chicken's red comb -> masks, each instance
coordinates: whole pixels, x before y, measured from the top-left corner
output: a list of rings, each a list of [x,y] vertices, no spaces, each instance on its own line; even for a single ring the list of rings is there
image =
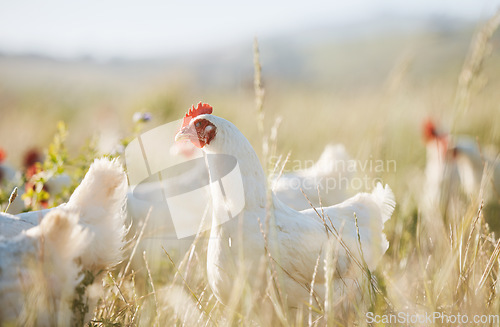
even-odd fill
[[[429,118],[424,121],[423,126],[423,136],[426,142],[429,141],[433,140],[442,136],[437,130],[435,123],[430,119]]]
[[[196,108],[195,109],[194,105],[189,109],[187,114],[185,116],[183,122],[182,127],[184,127],[188,126],[191,120],[199,115],[206,114],[211,114],[213,110],[213,109],[210,105],[205,103],[199,102]]]
[[[0,147],[0,163],[4,161],[7,155],[4,149]]]

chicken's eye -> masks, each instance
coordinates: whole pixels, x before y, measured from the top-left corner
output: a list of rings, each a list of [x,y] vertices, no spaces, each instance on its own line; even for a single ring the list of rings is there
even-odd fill
[[[196,128],[198,128],[202,125],[201,124],[200,122],[196,122],[195,125]]]

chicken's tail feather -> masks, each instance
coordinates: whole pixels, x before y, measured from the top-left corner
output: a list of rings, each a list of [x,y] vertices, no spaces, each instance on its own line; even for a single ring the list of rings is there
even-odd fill
[[[375,188],[371,194],[373,197],[380,210],[381,224],[381,237],[380,242],[381,246],[382,254],[388,249],[389,245],[386,235],[383,229],[385,222],[390,219],[394,211],[396,203],[394,195],[390,187],[386,184],[384,188],[381,183],[377,183]]]
[[[98,206],[109,209],[113,209],[120,208],[124,203],[124,198],[123,194],[126,192],[127,186],[126,177],[122,167],[116,159],[111,160],[103,158],[101,159],[95,159],[81,183],[74,192],[69,200],[68,205],[75,205],[84,208],[90,206],[98,207]]]
[[[381,212],[382,224],[384,224],[392,215],[396,206],[395,197],[390,187],[386,184],[384,188],[381,183],[377,183],[376,187],[372,192],[372,194],[375,198],[376,202],[380,208]]]
[[[124,226],[125,218],[125,205],[127,189],[127,179],[122,166],[116,159],[112,160],[103,158],[96,159],[80,184],[71,197],[67,205],[71,208],[75,208],[80,214],[80,222],[89,229],[93,240],[90,244],[89,249],[82,258],[83,266],[100,267],[108,267],[116,264],[120,261],[126,230]]]

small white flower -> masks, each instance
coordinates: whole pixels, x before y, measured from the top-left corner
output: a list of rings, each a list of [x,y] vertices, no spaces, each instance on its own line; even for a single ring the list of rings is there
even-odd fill
[[[151,113],[147,112],[141,113],[143,112],[135,112],[133,115],[133,121],[134,123],[143,122],[147,122],[151,120],[152,118],[152,117]]]

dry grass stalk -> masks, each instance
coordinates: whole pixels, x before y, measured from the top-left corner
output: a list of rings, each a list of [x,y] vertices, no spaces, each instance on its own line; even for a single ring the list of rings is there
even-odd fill
[[[463,115],[469,110],[474,80],[480,76],[485,60],[491,52],[491,46],[490,42],[491,38],[500,25],[500,9],[493,17],[489,19],[477,33],[473,39],[470,46],[469,51],[458,79],[457,89],[455,97],[455,109],[458,115]]]

